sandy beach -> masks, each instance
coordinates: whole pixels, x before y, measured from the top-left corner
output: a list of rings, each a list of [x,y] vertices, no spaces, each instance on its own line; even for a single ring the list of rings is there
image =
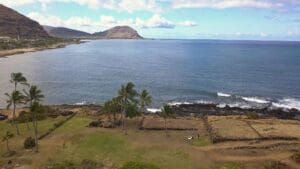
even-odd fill
[[[59,43],[43,47],[24,48],[20,48],[8,50],[0,50],[0,58],[3,57],[5,57],[13,55],[25,53],[32,52],[40,51],[44,50],[51,49],[63,48],[67,46],[67,45],[74,44],[84,43],[86,41],[82,41],[76,42],[78,41],[74,41],[70,42],[67,42]]]

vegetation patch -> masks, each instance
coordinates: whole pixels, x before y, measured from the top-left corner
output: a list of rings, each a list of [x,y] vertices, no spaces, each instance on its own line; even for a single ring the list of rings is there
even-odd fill
[[[264,165],[264,169],[290,169],[287,165],[279,161],[271,161],[269,162]]]
[[[244,166],[239,163],[229,162],[230,163],[226,163],[215,167],[212,169],[244,169]]]
[[[158,169],[160,168],[155,165],[148,163],[134,161],[130,161],[130,162],[125,163],[121,169]]]
[[[297,163],[299,163],[300,165],[300,152],[298,152],[294,153],[291,157],[291,159]]]
[[[200,137],[198,138],[192,139],[191,141],[191,145],[197,146],[201,146],[200,147],[209,145],[211,143],[209,139],[206,137]]]
[[[34,138],[30,137],[27,137],[24,142],[24,148],[26,149],[30,149],[34,148],[36,144],[35,145],[35,141]]]

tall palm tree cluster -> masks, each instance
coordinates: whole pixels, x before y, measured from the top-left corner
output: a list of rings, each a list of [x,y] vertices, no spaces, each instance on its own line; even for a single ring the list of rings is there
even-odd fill
[[[40,103],[44,97],[41,90],[36,87],[38,86],[31,85],[27,83],[27,79],[24,77],[22,73],[18,72],[19,73],[12,73],[10,82],[12,83],[14,87],[13,91],[9,94],[10,93],[4,93],[7,97],[7,109],[11,108],[12,106],[12,115],[11,122],[14,127],[15,125],[17,135],[20,135],[20,131],[18,125],[16,121],[16,109],[18,106],[25,105],[29,105],[30,115],[31,116],[34,130],[36,153],[38,150],[38,139],[37,134],[38,136],[37,121],[37,114],[42,112],[42,106]],[[21,91],[18,89],[19,85],[23,85],[23,90]],[[8,139],[14,135],[9,135],[10,137],[5,137],[7,142],[7,146],[8,144]],[[8,147],[8,151],[10,151],[9,149]]]
[[[121,86],[121,87],[118,92],[118,95],[110,100],[109,100],[104,104],[103,111],[110,116],[113,115],[113,123],[116,124],[121,121],[122,129],[126,135],[127,131],[125,127],[125,118],[128,117],[130,118],[135,117],[140,115],[145,116],[146,108],[147,106],[151,105],[152,101],[152,98],[148,91],[144,89],[140,93],[135,90],[135,86],[132,82],[128,82],[127,84]],[[164,127],[166,134],[167,137],[168,135],[167,128],[167,119],[175,116],[175,113],[172,108],[168,105],[165,105],[161,108],[161,112],[159,114],[163,119],[164,117]],[[118,122],[117,118],[117,114],[120,114],[120,119]]]
[[[114,115],[113,116],[113,120],[115,124],[117,121],[117,114],[120,114],[120,119],[122,126],[122,131],[123,129],[126,135],[125,122],[125,118],[128,117],[130,118],[135,117],[146,112],[146,106],[149,106],[152,102],[152,98],[148,92],[147,90],[142,90],[140,94],[135,90],[135,86],[132,82],[128,82],[127,84],[121,86],[121,87],[118,92],[118,95],[105,103],[103,109],[105,113]]]

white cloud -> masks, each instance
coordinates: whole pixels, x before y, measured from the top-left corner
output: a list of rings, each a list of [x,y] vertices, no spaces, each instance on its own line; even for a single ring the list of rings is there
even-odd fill
[[[144,22],[138,21],[140,25],[140,27],[145,28],[174,28],[175,26],[176,25],[172,22],[168,20],[157,14],[152,16],[149,20]]]
[[[70,3],[74,3],[78,4],[82,6],[86,6],[92,9],[100,9],[100,8],[116,10],[121,11],[133,12],[136,11],[148,11],[152,12],[157,13],[161,12],[161,8],[159,6],[156,2],[156,0],[0,0],[0,3],[10,7],[20,6],[30,4],[39,4],[44,8],[45,8],[50,4],[54,2]]]
[[[17,6],[25,5],[34,3],[36,0],[0,0],[0,4],[2,4],[10,7]]]
[[[43,25],[56,26],[62,26],[63,24],[63,19],[62,21],[59,17],[53,16],[49,16],[41,15],[40,13],[36,12],[32,12],[27,15],[27,17],[28,17],[38,22]]]
[[[194,27],[198,25],[198,24],[192,21],[186,20],[187,21],[179,22],[178,25],[181,26],[190,27]]]
[[[175,8],[214,8],[218,9],[233,8],[241,8],[239,7],[246,8],[271,8],[280,7],[284,5],[279,1],[281,0],[272,0],[274,1],[266,0],[173,0],[172,3],[172,7]],[[288,0],[286,1],[290,1],[292,0]]]
[[[112,16],[102,16],[97,20],[91,20],[90,18],[86,17],[82,17],[74,16],[64,20],[56,16],[44,15],[40,13],[36,12],[32,12],[27,15],[27,16],[34,20],[38,21],[40,24],[45,25],[59,27],[67,27],[69,28],[83,30],[89,32],[95,32],[106,29],[116,26],[123,25],[127,25],[136,28],[148,29],[149,28],[167,28],[171,29],[175,27],[176,25],[176,24],[157,14],[154,15],[150,18],[146,20],[143,20],[139,18],[132,19],[132,18],[120,20],[115,18]],[[195,23],[191,21],[185,21],[180,23],[177,25],[183,26],[188,26],[195,25]]]

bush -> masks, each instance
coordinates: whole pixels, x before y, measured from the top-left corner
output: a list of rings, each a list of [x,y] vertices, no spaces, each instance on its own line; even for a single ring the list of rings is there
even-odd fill
[[[243,169],[244,168],[241,164],[232,162],[228,162],[230,163],[226,163],[221,165],[217,167],[214,168],[218,169]]]
[[[32,117],[31,113],[24,111],[22,111],[16,119],[17,122],[20,123],[31,122],[33,121],[33,117]],[[39,113],[36,118],[38,119],[36,120],[42,120],[46,119],[46,114],[44,113]]]
[[[27,149],[33,149],[31,148],[35,147],[35,140],[31,137],[27,137],[24,142],[24,148]]]
[[[152,164],[140,162],[131,161],[126,163],[125,163],[121,169],[158,169],[160,168]]]
[[[296,152],[298,153],[294,153],[291,157],[291,159],[297,163],[299,163],[300,165],[300,152]]]
[[[65,161],[61,163],[52,163],[46,168],[55,169],[78,169],[80,168],[76,167],[74,163],[70,161]]]
[[[17,122],[20,123],[31,122],[32,121],[32,117],[30,113],[25,111],[21,111],[19,114],[19,115],[16,119]]]
[[[83,160],[81,164],[81,169],[100,169],[104,168],[104,165],[101,163],[96,162],[91,160]]]
[[[82,164],[76,164],[71,161],[56,162],[50,161],[47,167],[47,168],[52,169],[100,169],[104,168],[104,165],[101,163],[96,162],[91,160],[84,160],[80,163]]]
[[[264,169],[284,169],[288,168],[285,164],[280,162],[281,161],[270,161],[272,162],[268,162],[268,163],[264,165]]]
[[[250,112],[246,114],[247,118],[250,119],[258,119],[259,117],[259,115],[255,112]]]

